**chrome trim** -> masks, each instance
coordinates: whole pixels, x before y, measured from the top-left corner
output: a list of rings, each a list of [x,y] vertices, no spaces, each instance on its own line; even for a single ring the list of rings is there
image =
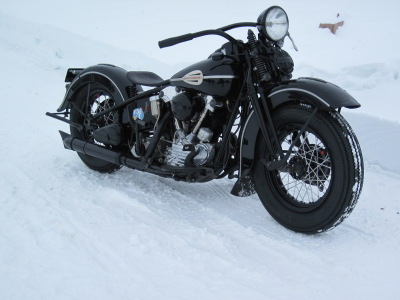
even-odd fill
[[[210,75],[208,76],[204,76],[204,79],[229,79],[238,78],[238,76],[230,75]]]
[[[63,106],[66,100],[66,98],[72,86],[82,77],[87,75],[94,74],[100,75],[106,78],[111,81],[120,94],[120,95],[124,102],[125,100],[120,90],[113,80],[106,75],[102,73],[93,71],[89,72],[88,72],[81,75],[79,74],[71,83],[60,106],[59,105],[59,109]]]
[[[238,78],[238,76],[230,75],[210,75],[208,76],[204,76],[203,79],[229,79]],[[185,79],[181,78],[173,78],[169,80],[172,82],[173,81],[182,81]]]
[[[268,95],[268,98],[273,96],[279,93],[286,91],[297,91],[305,93],[310,95],[314,97],[323,103],[327,106],[330,107],[330,105],[320,97],[317,95],[309,91],[304,89],[294,88],[285,88],[272,93]]]

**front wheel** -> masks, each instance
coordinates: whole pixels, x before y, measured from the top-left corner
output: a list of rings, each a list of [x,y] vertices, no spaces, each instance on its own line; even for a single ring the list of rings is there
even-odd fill
[[[268,153],[261,137],[258,147],[258,158],[253,170],[253,178],[256,190],[264,206],[275,220],[284,226],[296,232],[309,233],[316,233],[326,231],[340,224],[351,212],[355,206],[361,192],[363,181],[363,163],[361,151],[358,141],[351,128],[344,118],[337,112],[317,111],[305,131],[299,138],[287,162],[288,166],[285,170],[268,170],[261,160],[271,161],[277,157],[277,153]],[[296,137],[300,134],[300,130],[312,114],[313,108],[306,105],[290,105],[279,108],[273,115],[273,121],[284,155]]]

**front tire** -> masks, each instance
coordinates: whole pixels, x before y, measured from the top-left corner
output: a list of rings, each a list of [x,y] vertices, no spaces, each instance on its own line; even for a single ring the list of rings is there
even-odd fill
[[[258,148],[259,154],[253,170],[253,178],[256,190],[264,206],[275,220],[287,228],[297,232],[308,233],[316,233],[326,231],[340,224],[353,210],[359,197],[363,183],[363,162],[360,146],[350,126],[338,112],[327,112],[319,110],[313,117],[304,133],[296,144],[288,160],[290,170],[268,170],[262,160],[271,161],[277,157],[277,153],[268,153],[263,138],[259,139]],[[273,113],[273,121],[284,154],[301,129],[311,115],[313,108],[306,105],[285,105]]]

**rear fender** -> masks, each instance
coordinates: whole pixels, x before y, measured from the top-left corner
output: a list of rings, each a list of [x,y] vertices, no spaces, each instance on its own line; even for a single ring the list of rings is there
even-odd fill
[[[89,67],[85,69],[69,69],[66,78],[66,82],[72,82],[67,86],[67,90],[64,98],[60,106],[57,110],[59,112],[63,111],[71,106],[71,101],[74,101],[76,93],[86,86],[91,82],[95,82],[103,84],[111,93],[113,98],[117,104],[121,103],[131,97],[128,93],[128,87],[132,86],[132,84],[127,78],[127,71],[121,68],[111,65],[106,65],[102,64]],[[139,92],[143,90],[141,86],[136,86],[136,90]]]

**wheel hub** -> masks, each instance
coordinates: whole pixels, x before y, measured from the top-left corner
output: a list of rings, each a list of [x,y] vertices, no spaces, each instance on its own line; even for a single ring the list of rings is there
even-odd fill
[[[306,176],[307,172],[307,166],[305,160],[298,156],[295,156],[291,158],[288,164],[288,165],[290,172],[289,171],[290,174],[294,179],[301,180]]]
[[[298,151],[296,155],[289,160],[287,169],[292,177],[297,180],[300,180],[307,184],[317,186],[321,192],[324,188],[325,182],[329,176],[330,172],[330,165],[326,161],[327,153],[326,149],[311,144],[305,149],[303,148]]]

